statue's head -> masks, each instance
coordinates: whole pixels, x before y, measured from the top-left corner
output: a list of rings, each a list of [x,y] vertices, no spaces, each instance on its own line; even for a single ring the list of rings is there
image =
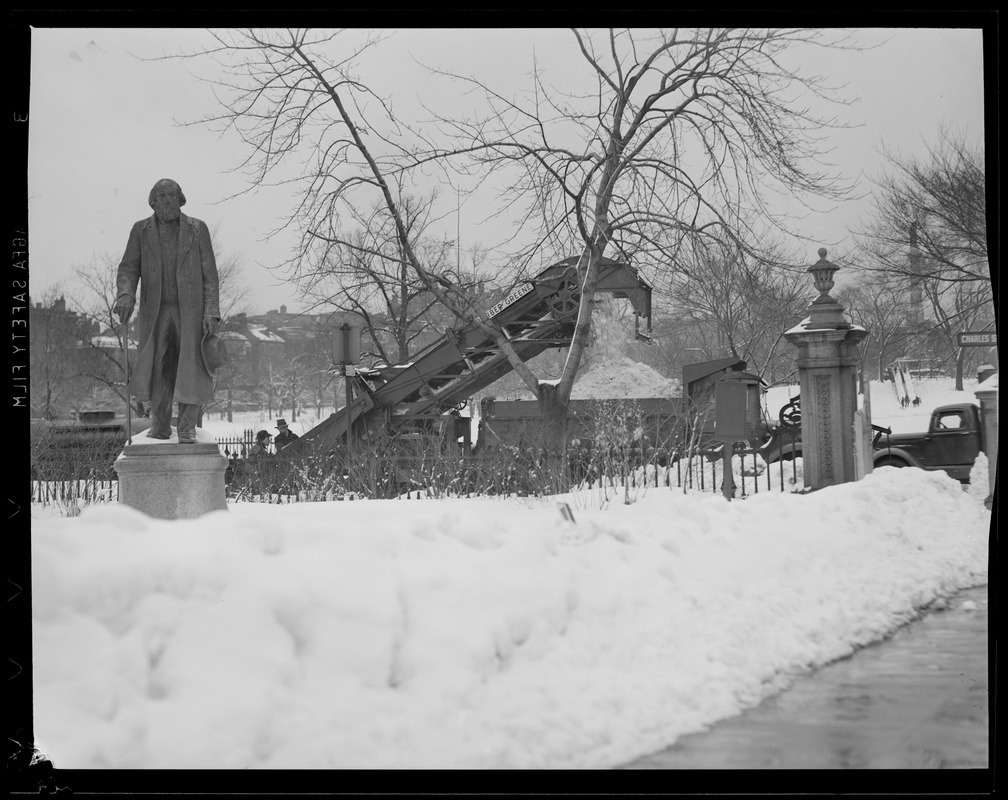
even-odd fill
[[[148,203],[155,212],[159,221],[172,221],[179,218],[181,206],[185,205],[186,199],[178,183],[171,179],[161,179],[155,184],[150,193]]]

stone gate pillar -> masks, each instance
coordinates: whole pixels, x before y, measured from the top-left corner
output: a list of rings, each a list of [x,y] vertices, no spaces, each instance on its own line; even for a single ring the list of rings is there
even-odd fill
[[[988,488],[989,492],[985,500],[985,505],[989,510],[992,506],[993,496],[996,484],[998,437],[998,372],[981,370],[978,375],[980,382],[975,392],[981,407],[981,423],[983,428],[984,442],[984,450],[988,460]]]
[[[785,338],[798,349],[796,361],[800,382],[803,471],[806,487],[817,489],[858,479],[855,457],[858,345],[868,334],[865,329],[852,324],[843,317],[843,307],[828,294],[834,285],[833,275],[840,268],[826,260],[827,249],[819,248],[819,261],[808,269],[820,294],[809,306],[807,318],[785,333]]]

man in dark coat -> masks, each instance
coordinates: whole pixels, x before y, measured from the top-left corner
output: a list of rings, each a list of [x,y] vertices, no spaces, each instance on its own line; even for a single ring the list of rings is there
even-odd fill
[[[138,284],[141,291],[137,325],[139,351],[127,391],[141,401],[149,401],[151,422],[148,437],[159,439],[171,439],[172,401],[178,401],[177,435],[179,443],[194,443],[199,410],[213,399],[213,378],[204,361],[200,342],[215,333],[220,321],[219,302],[219,279],[207,224],[180,212],[186,200],[179,185],[172,179],[161,179],[152,189],[148,201],[155,214],[134,224],[116,277],[117,296],[112,310],[124,324],[134,309]]]
[[[283,448],[300,437],[289,429],[285,420],[282,418],[277,420],[277,429],[279,432],[274,439],[275,449],[278,454]]]

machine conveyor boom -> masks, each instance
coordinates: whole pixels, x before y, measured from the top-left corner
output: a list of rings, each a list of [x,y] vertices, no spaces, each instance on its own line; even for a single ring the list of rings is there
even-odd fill
[[[442,337],[417,353],[411,362],[367,371],[353,377],[355,400],[308,431],[285,449],[285,454],[333,449],[345,436],[348,428],[354,436],[391,435],[413,423],[446,413],[512,370],[509,360],[493,338],[474,323],[447,331]],[[487,318],[501,328],[519,357],[525,362],[547,349],[567,346],[573,333],[580,297],[580,283],[577,270],[577,257],[555,263],[530,280],[517,284],[502,300],[487,312]],[[630,265],[604,258],[600,267],[597,291],[630,300],[638,317],[646,320],[649,335],[651,328],[651,288]]]

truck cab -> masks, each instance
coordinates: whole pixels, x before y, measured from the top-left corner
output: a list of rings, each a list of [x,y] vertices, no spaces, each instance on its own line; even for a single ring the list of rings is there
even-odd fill
[[[968,483],[970,471],[980,451],[984,450],[983,434],[978,407],[970,402],[937,407],[932,413],[928,431],[923,433],[888,434],[883,432],[876,435],[873,444],[875,466],[912,466],[928,470],[942,470],[964,483]]]

